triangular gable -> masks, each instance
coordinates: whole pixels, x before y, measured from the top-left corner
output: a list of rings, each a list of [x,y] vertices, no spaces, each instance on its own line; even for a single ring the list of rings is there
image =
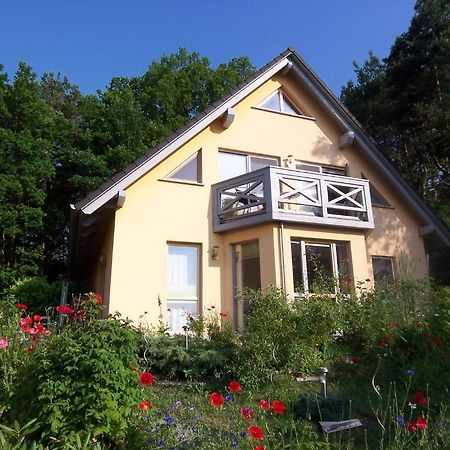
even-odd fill
[[[169,180],[174,180],[190,182],[197,183],[201,183],[201,152],[199,151],[190,157],[180,165],[169,173],[164,179]]]
[[[110,202],[124,190],[140,178],[218,118],[230,112],[236,104],[276,74],[289,72],[301,84],[306,88],[311,96],[326,112],[343,134],[347,134],[352,137],[351,141],[362,151],[367,160],[401,196],[428,229],[432,229],[446,245],[450,247],[450,231],[417,195],[379,150],[373,140],[365,131],[354,117],[304,61],[293,49],[287,49],[271,62],[258,71],[248,80],[237,87],[229,94],[214,104],[163,142],[123,170],[90,194],[86,198],[71,206],[74,215],[79,211],[85,214],[91,214]]]
[[[305,115],[287,96],[281,89],[279,89],[273,93],[262,102],[258,106],[258,107],[272,111],[293,115]]]

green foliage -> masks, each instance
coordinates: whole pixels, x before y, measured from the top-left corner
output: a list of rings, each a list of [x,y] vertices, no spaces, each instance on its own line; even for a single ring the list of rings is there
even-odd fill
[[[61,333],[41,345],[30,355],[29,362],[16,376],[17,387],[14,393],[10,416],[25,420],[35,416],[43,441],[53,436],[64,436],[65,441],[72,444],[76,441],[76,434],[83,431],[91,433],[93,438],[101,438],[105,442],[119,442],[125,435],[127,420],[140,397],[138,378],[133,369],[137,367],[137,350],[136,333],[118,318],[110,318],[103,320],[93,320],[80,326],[66,326]]]
[[[12,299],[12,301],[26,304],[30,312],[38,313],[44,315],[46,307],[59,304],[60,300],[62,284],[59,280],[51,283],[44,277],[34,277],[32,278],[28,278],[18,281],[6,291],[6,297]]]
[[[350,80],[342,89],[341,99],[381,146],[413,188],[432,205],[446,222],[450,223],[448,199],[450,191],[450,23],[450,3],[446,0],[416,0],[415,14],[407,31],[397,38],[387,58],[381,61],[371,53],[362,66],[355,64],[356,84]]]
[[[351,401],[350,397],[342,396],[333,396],[325,397],[315,394],[303,394],[295,404],[294,409],[296,416],[302,419],[306,419],[316,421],[340,421],[350,419]]]

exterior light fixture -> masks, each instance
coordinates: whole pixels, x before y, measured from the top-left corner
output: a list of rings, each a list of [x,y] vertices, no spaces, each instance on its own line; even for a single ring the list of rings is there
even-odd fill
[[[219,246],[213,246],[211,249],[211,256],[212,260],[218,260],[219,258]]]

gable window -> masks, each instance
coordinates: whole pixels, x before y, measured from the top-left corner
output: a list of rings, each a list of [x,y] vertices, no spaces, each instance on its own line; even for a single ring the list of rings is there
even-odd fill
[[[227,152],[223,151],[219,151],[219,182],[240,175],[260,169],[267,166],[279,166],[279,159],[272,157],[260,156],[245,154]]]
[[[305,115],[300,109],[296,107],[292,101],[288,99],[285,93],[279,90],[272,94],[265,100],[259,105],[260,108],[292,115]]]
[[[394,280],[394,260],[392,257],[380,256],[372,256],[372,263],[374,278],[375,283],[383,283],[383,284],[391,282]]]
[[[292,264],[294,287],[294,292],[297,297],[302,293],[327,292],[334,293],[340,287],[349,287],[351,281],[349,255],[347,242],[330,242],[326,243],[318,242],[311,242],[298,239],[291,239]]]
[[[167,175],[166,179],[176,181],[183,181],[195,183],[202,183],[201,174],[201,151],[198,151],[179,166],[174,170]]]
[[[372,206],[388,208],[392,208],[392,207],[388,201],[382,196],[374,186],[370,182],[370,194],[371,198]]]
[[[330,166],[311,163],[299,161],[297,161],[295,167],[298,170],[302,170],[310,172],[320,173],[334,175],[347,176],[347,167]]]
[[[168,251],[167,278],[167,303],[169,327],[172,332],[183,332],[183,326],[187,326],[188,316],[196,317],[199,309],[199,253],[200,246],[195,244],[191,245],[183,244],[168,244]]]

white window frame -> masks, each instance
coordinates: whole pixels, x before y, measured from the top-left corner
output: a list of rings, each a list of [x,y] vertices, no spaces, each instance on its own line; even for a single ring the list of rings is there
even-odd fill
[[[231,151],[220,149],[219,150],[219,167],[220,165],[220,154],[230,154],[240,156],[242,156],[246,158],[246,170],[245,174],[251,172],[251,159],[254,158],[266,159],[271,160],[277,163],[276,166],[279,167],[280,165],[280,158],[275,156],[262,155],[258,154],[253,154],[241,152]],[[219,175],[220,173],[220,166],[219,168]],[[220,179],[219,181],[225,181],[221,179]]]
[[[170,302],[184,303],[187,305],[195,305],[197,313],[193,316],[198,316],[201,312],[201,260],[202,248],[201,244],[197,243],[177,242],[169,241],[167,244],[167,253],[168,259],[166,267],[167,267],[166,283],[167,289],[166,302],[167,310],[171,309],[170,306]],[[197,253],[197,262],[196,285],[196,295],[172,295],[168,292],[169,288],[168,279],[170,267],[169,253],[170,247],[174,247],[195,248]],[[171,325],[170,314],[173,311],[167,311],[169,314],[167,319],[170,333],[175,334],[183,332],[183,329],[172,329]],[[188,325],[187,321],[185,325]]]
[[[258,108],[265,110],[284,114],[292,116],[296,116],[307,117],[299,108],[289,97],[282,89],[278,89],[278,90],[274,92],[262,101],[258,106]],[[279,106],[280,104],[280,110],[271,109],[261,105],[267,102],[275,96],[278,96]],[[284,106],[285,102],[284,97],[288,100],[291,108],[295,110],[295,114],[289,111],[286,111]]]
[[[324,174],[331,175],[344,176],[348,176],[348,168],[346,167],[326,165],[316,163],[312,163],[304,161],[299,160],[295,160],[295,166],[297,170],[301,170],[309,172]],[[300,169],[298,168],[300,165],[314,167],[320,169],[317,171],[311,170],[311,171],[307,169]],[[329,169],[343,172],[342,175],[335,174],[327,172],[327,169]],[[325,168],[325,173],[324,171]]]
[[[338,284],[339,276],[339,272],[337,252],[337,245],[344,245],[346,246],[349,269],[351,269],[349,250],[349,243],[340,241],[332,242],[322,242],[305,240],[300,238],[291,238],[291,246],[293,241],[300,242],[301,251],[303,291],[304,294],[309,294],[309,284],[308,275],[307,258],[306,249],[308,246],[325,247],[330,247],[331,252],[333,277],[336,281],[336,292],[339,288]],[[294,287],[294,296],[298,297],[302,294],[295,292],[295,285]],[[292,254],[291,256],[291,265],[293,277],[294,282],[294,276],[292,262]]]

